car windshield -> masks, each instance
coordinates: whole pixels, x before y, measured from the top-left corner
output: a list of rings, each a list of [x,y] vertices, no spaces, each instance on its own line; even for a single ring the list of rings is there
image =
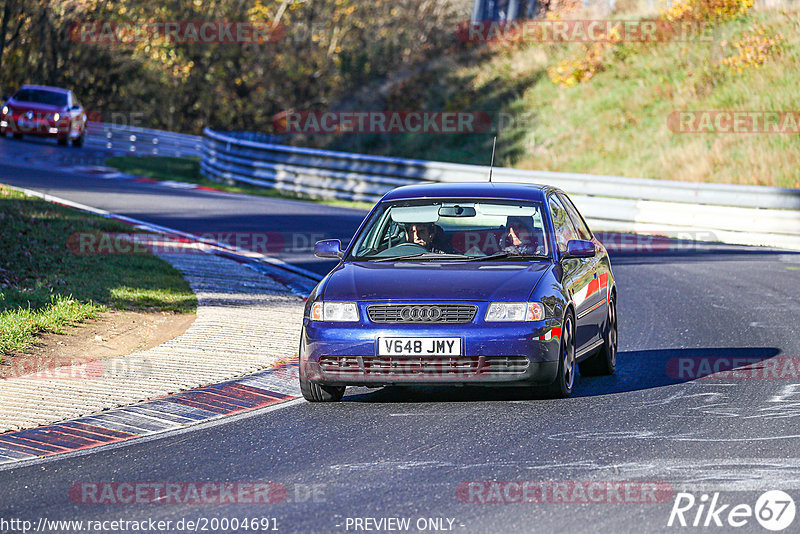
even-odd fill
[[[549,252],[542,214],[542,204],[536,201],[480,200],[475,201],[427,199],[387,203],[374,212],[354,243],[349,260],[389,261],[399,259],[422,261],[429,260],[480,261],[549,258]]]
[[[42,104],[62,107],[67,105],[67,97],[66,93],[37,89],[21,89],[12,97],[19,102],[26,102]]]

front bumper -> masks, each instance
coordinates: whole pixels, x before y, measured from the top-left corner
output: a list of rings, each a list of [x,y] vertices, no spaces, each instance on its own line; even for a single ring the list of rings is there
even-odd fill
[[[300,360],[300,377],[323,385],[364,385],[368,386],[425,384],[440,385],[523,385],[552,383],[557,375],[560,338],[560,322],[553,320],[514,323],[446,324],[387,324],[313,322],[305,318],[301,337]],[[427,357],[423,356],[378,356],[377,341],[379,337],[460,337],[462,341],[462,355],[456,356]]]
[[[68,138],[73,139],[79,138],[83,133],[77,123],[72,122],[67,118],[63,118],[56,122],[50,119],[40,118],[28,119],[19,115],[7,115],[0,118],[0,133],[5,134],[8,132],[17,134],[30,135],[41,137],[48,137],[62,139]]]

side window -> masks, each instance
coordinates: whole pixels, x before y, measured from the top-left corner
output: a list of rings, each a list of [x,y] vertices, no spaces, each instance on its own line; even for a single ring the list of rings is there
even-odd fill
[[[384,210],[383,213],[374,215],[378,220],[368,229],[367,233],[360,237],[355,249],[357,255],[369,255],[382,250],[382,246],[388,241],[390,234],[390,226],[392,222],[389,214],[389,210]]]
[[[565,195],[559,193],[558,197],[563,203],[578,234],[580,239],[587,240],[591,240],[592,236],[591,232],[580,214],[570,199]]]
[[[561,252],[566,251],[568,241],[574,239],[578,239],[578,235],[570,219],[568,214],[561,201],[556,196],[552,195],[548,197],[548,201],[553,222],[557,246]]]

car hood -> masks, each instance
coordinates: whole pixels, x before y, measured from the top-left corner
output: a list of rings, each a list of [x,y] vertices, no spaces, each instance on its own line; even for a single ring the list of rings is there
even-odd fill
[[[15,100],[11,100],[6,104],[13,108],[16,113],[23,113],[29,111],[48,113],[53,112],[61,112],[66,110],[66,106],[58,106],[29,102],[19,102]]]
[[[432,300],[523,301],[527,299],[546,270],[551,266],[551,262],[495,262],[441,263],[408,261],[391,263],[357,262],[341,264],[329,275],[324,287],[322,297],[326,300],[355,300],[362,301],[385,300],[412,300],[417,301]]]

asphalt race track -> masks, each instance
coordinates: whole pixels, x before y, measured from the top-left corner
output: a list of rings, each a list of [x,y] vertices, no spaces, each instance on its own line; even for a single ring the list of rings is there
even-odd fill
[[[361,210],[332,208],[324,204],[216,192],[168,188],[151,183],[100,177],[71,170],[77,168],[102,164],[108,154],[96,149],[61,147],[47,140],[0,138],[0,182],[36,190],[66,199],[198,235],[212,234],[219,239],[236,232],[244,234],[265,233],[268,241],[264,247],[271,255],[320,274],[326,274],[335,263],[317,259],[311,254],[314,241],[329,238],[349,239],[365,215]],[[272,251],[273,240],[281,250]],[[70,171],[65,173],[55,172],[54,168]]]
[[[579,379],[573,398],[553,401],[526,392],[460,388],[349,389],[343,403],[319,406],[300,401],[176,433],[0,471],[0,517],[39,520],[171,520],[209,518],[276,518],[278,532],[367,532],[365,519],[409,518],[412,529],[439,525],[455,532],[615,532],[700,531],[700,527],[666,527],[678,492],[718,497],[718,505],[730,505],[719,516],[723,523],[735,504],[751,505],[767,490],[782,490],[798,498],[800,486],[800,386],[798,361],[800,253],[719,245],[694,248],[678,246],[647,253],[611,253],[619,290],[620,351],[616,376]],[[153,184],[100,178],[69,171],[69,157],[101,158],[103,154],[37,142],[0,139],[0,182],[33,189],[177,229],[194,232],[305,232],[349,239],[364,213],[309,203],[159,187]],[[286,498],[275,504],[83,504],[70,499],[70,488],[78,482],[154,482],[273,481],[286,487]],[[718,362],[742,357],[763,367],[777,363],[778,373],[748,373],[720,378],[686,377],[675,371],[683,364]],[[539,482],[569,488],[569,497],[547,492],[535,502],[519,502],[517,488],[508,482]],[[308,252],[283,254],[285,260],[323,274],[331,263],[315,261]],[[592,481],[605,489],[599,503],[574,495],[573,490]],[[752,516],[742,528],[711,526],[705,532],[766,532]],[[647,503],[631,481],[651,483],[661,491]],[[503,481],[501,493],[489,491],[490,481]],[[698,510],[697,505],[684,515],[691,524]],[[787,531],[798,531],[799,517]]]

